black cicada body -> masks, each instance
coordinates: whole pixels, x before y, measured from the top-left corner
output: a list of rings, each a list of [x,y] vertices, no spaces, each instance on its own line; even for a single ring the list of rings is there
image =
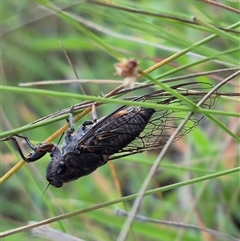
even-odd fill
[[[50,152],[51,161],[47,169],[46,177],[50,184],[56,187],[60,187],[66,182],[74,180],[91,173],[99,167],[107,163],[109,160],[136,153],[161,148],[167,142],[173,131],[185,117],[183,112],[170,109],[155,109],[151,108],[122,106],[111,114],[99,120],[90,127],[83,125],[74,133],[73,125],[68,131],[65,137],[65,145],[61,148],[51,143],[44,143],[34,147],[26,137],[23,137],[33,150],[26,158],[18,147],[19,152],[25,161],[30,162],[34,161],[42,157],[46,152]],[[171,87],[177,90],[193,102],[198,103],[202,98],[212,87],[210,84],[193,82],[195,83],[187,83]],[[162,90],[131,99],[134,101],[156,103],[171,106],[181,106],[189,107],[183,101]],[[197,113],[192,115],[188,123],[182,131],[175,139],[175,141],[192,130],[204,117]],[[217,95],[212,95],[205,103],[200,106],[203,108],[211,108]],[[14,140],[15,144],[17,143],[14,137],[8,138]],[[201,89],[198,84],[201,84]]]
[[[94,171],[99,167],[107,163],[109,156],[120,151],[123,148],[133,141],[144,129],[154,112],[154,109],[140,108],[134,108],[120,110],[96,123],[95,126],[88,130],[85,126],[81,126],[76,134],[74,134],[69,140],[69,136],[66,136],[68,140],[61,150],[58,146],[54,146],[51,152],[51,161],[47,169],[47,179],[49,183],[56,187],[60,187],[64,182],[68,182],[89,174]],[[78,139],[80,135],[81,137],[84,131],[85,133],[82,138]]]

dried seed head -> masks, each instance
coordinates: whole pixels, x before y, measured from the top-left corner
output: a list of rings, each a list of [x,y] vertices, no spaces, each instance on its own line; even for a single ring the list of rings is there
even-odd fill
[[[138,77],[140,71],[138,67],[138,63],[137,61],[132,59],[133,60],[125,60],[121,62],[115,64],[114,66],[116,70],[116,72],[115,74],[125,78],[123,84],[125,86],[130,85],[132,88]]]

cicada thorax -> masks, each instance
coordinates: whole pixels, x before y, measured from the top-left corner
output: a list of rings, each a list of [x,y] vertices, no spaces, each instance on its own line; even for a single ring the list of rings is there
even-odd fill
[[[89,139],[82,147],[85,152],[91,152],[104,154],[111,155],[116,153],[125,147],[140,135],[140,134],[145,128],[152,116],[155,111],[154,109],[148,108],[137,107],[137,108],[131,107],[133,108],[126,108],[117,112],[113,115],[104,119],[104,120],[93,133]]]

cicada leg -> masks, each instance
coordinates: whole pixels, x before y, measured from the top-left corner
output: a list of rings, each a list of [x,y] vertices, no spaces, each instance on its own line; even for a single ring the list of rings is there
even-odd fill
[[[11,136],[4,139],[2,141],[11,140],[19,153],[22,159],[27,162],[33,162],[39,159],[44,156],[47,152],[52,152],[53,148],[54,148],[54,144],[50,143],[42,143],[36,146],[34,146],[28,138],[24,136],[18,135],[17,134],[13,136],[16,136],[20,138],[23,138],[31,149],[33,150],[31,153],[26,156],[25,157],[20,147],[18,142],[15,137]]]
[[[69,129],[68,129],[64,138],[66,143],[67,144],[72,141],[72,134],[73,134],[75,130],[74,125],[74,121],[72,113],[69,113],[69,119],[67,119],[67,121],[69,124]]]
[[[72,141],[72,135],[74,132],[75,131],[74,122],[73,114],[70,111],[69,115],[69,119],[67,119],[67,121],[69,124],[69,128],[66,133],[65,138],[65,140],[66,144],[67,144]],[[87,125],[91,125],[97,122],[97,117],[95,104],[93,104],[92,107],[91,115],[92,119],[91,121],[86,121],[79,127],[78,132],[85,131]],[[69,110],[72,111],[72,110],[73,109]]]
[[[98,120],[96,111],[96,107],[94,103],[92,106],[91,114],[92,120],[84,121],[82,125],[83,126],[80,126],[78,131],[85,131],[87,126],[90,125],[91,125],[95,124]]]
[[[94,103],[92,106],[91,116],[92,118],[92,123],[96,123],[98,119],[96,110],[96,106]]]
[[[95,124],[97,121],[97,117],[95,104],[93,104],[92,107],[91,115],[92,119],[91,121],[84,121],[82,125],[78,128],[76,135],[78,135],[80,137],[84,136],[88,130],[87,131],[87,126]],[[73,134],[75,130],[74,123],[74,119],[72,114],[70,111],[69,116],[69,118],[67,120],[69,124],[69,128],[66,133],[64,139],[65,139],[65,143],[68,144],[72,141],[73,137]]]

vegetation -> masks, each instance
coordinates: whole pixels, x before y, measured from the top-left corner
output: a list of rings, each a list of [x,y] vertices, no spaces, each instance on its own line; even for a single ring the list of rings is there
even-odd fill
[[[211,5],[205,1],[186,0],[182,1],[68,1],[26,1],[13,2],[5,1],[2,5],[2,29],[1,104],[1,129],[0,138],[17,133],[26,136],[35,144],[44,141],[66,123],[67,114],[61,115],[48,121],[44,120],[32,126],[28,124],[63,109],[79,104],[86,100],[99,100],[122,83],[123,77],[115,76],[114,64],[125,59],[136,59],[142,71],[147,70],[145,76],[139,79],[138,83],[155,83],[154,87],[128,93],[124,96],[141,95],[160,88],[156,82],[175,77],[229,68],[236,69],[226,72],[220,72],[184,80],[185,81],[202,81],[217,85],[220,81],[234,73],[239,67],[239,13],[237,1],[221,1],[224,5]],[[137,214],[150,219],[185,223],[188,227],[180,228],[173,223],[166,225],[146,221],[133,220],[127,240],[197,240],[227,240],[224,234],[239,239],[240,231],[239,200],[239,102],[237,98],[221,97],[210,111],[206,111],[208,117],[188,135],[173,144],[161,163],[156,174],[151,177],[147,195],[143,198]],[[66,234],[85,240],[116,240],[124,226],[126,218],[116,214],[116,207],[129,212],[138,193],[151,167],[161,150],[129,156],[115,160],[100,168],[91,175],[65,185],[59,189],[50,186],[45,190],[48,184],[45,178],[46,169],[50,158],[48,154],[36,162],[24,165],[1,183],[1,232],[9,234],[3,240],[32,240],[32,232],[25,227],[31,221],[39,222],[36,227],[48,223],[50,229],[41,233],[36,240],[64,240]],[[1,177],[20,161],[19,154],[10,142],[1,142]],[[101,117],[114,111],[120,105],[121,96],[116,96],[97,109],[98,116]],[[239,92],[239,75],[220,88],[220,92]],[[189,225],[206,228],[220,232],[220,236],[195,229]],[[30,151],[22,141],[21,146],[25,154]],[[76,126],[91,118],[88,113]],[[45,237],[50,233],[57,239]],[[52,142],[57,143],[60,136]],[[17,232],[17,227],[23,230]],[[70,61],[66,58],[65,50]]]

